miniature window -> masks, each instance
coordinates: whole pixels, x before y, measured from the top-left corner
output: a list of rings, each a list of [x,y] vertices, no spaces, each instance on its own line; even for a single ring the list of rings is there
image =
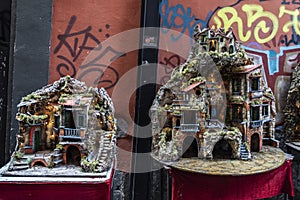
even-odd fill
[[[269,108],[268,104],[264,104],[262,108],[262,115],[264,116],[268,116],[269,114]]]
[[[73,115],[72,110],[65,110],[65,115],[64,126],[67,128],[75,128],[75,125]]]
[[[180,119],[176,119],[176,127],[179,127],[180,125]]]
[[[241,94],[241,79],[233,79],[232,84],[232,93],[236,95],[237,95]]]
[[[229,52],[230,54],[234,53],[234,49],[233,45],[230,45],[229,48]]]
[[[258,91],[259,89],[259,80],[261,79],[257,78],[253,78],[252,80],[251,78],[251,91]]]
[[[209,51],[215,51],[216,50],[215,41],[210,41],[209,46]]]
[[[211,119],[215,119],[217,116],[217,112],[215,107],[212,107],[211,110]]]
[[[242,112],[242,106],[240,105],[232,105],[232,121],[239,122],[241,122],[243,117]]]
[[[200,88],[196,88],[195,90],[195,94],[198,96],[201,96],[202,94],[202,90],[201,92]]]
[[[222,52],[227,52],[227,47],[226,46],[222,46],[221,51]]]
[[[251,107],[251,117],[252,121],[256,121],[260,120],[260,115],[259,110],[260,112],[260,107],[258,106],[254,106],[256,107]]]
[[[60,122],[60,116],[59,115],[55,115],[54,118],[54,126],[55,128],[59,128]]]
[[[82,114],[78,114],[78,118],[77,116],[78,122],[78,126],[81,127],[85,127],[86,125],[85,120],[85,116]]]
[[[184,116],[183,118],[184,124],[196,124],[197,120],[196,119],[196,111],[190,110],[185,110],[187,111],[183,111]]]

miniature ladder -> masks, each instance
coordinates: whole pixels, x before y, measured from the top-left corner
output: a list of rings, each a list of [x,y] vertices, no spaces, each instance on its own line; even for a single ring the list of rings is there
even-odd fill
[[[248,153],[248,151],[243,143],[240,145],[240,155],[242,160],[250,160],[251,159],[251,155],[249,151]]]

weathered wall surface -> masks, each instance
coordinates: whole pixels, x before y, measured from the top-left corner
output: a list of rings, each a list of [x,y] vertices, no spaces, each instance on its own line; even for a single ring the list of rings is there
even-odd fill
[[[69,75],[87,83],[88,85],[93,86],[103,87],[112,95],[114,89],[123,75],[136,66],[138,60],[137,51],[128,52],[124,51],[122,44],[118,45],[113,45],[113,40],[121,33],[130,29],[139,28],[140,22],[141,2],[137,0],[122,1],[118,0],[110,1],[101,1],[89,0],[85,1],[75,0],[68,0],[64,1],[54,0],[53,5],[53,15],[50,64],[50,83],[62,76]],[[127,91],[121,91],[114,94],[113,99],[115,106],[117,118],[123,121],[125,128],[132,121],[131,117],[134,111],[134,107],[123,103],[125,96],[128,96]],[[130,85],[136,85],[136,76],[130,80]],[[103,62],[107,60],[110,62]]]
[[[124,38],[116,44],[115,40],[122,33],[140,26],[141,1],[135,0],[123,1],[119,0],[109,1],[101,1],[89,0],[85,1],[75,0],[67,0],[63,1],[57,0],[53,0],[52,32],[50,52],[49,82],[53,82],[62,76],[69,75],[77,79],[85,82],[88,86],[99,87],[104,87],[113,99],[115,110],[115,115],[118,121],[118,126],[121,132],[132,135],[135,95],[129,88],[136,88],[137,75],[135,71],[131,72],[129,71],[136,67],[138,62],[138,52],[139,34],[134,39],[137,48],[123,47],[129,38]],[[131,144],[122,147],[121,157],[130,158],[131,154]],[[119,81],[125,73],[131,74],[129,81]],[[130,159],[124,164],[118,163],[126,168],[130,167]],[[116,91],[115,87],[124,88]]]

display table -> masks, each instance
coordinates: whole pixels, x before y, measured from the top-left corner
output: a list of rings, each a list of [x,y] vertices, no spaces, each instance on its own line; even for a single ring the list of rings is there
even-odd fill
[[[279,194],[284,193],[290,196],[294,196],[294,191],[292,179],[292,160],[288,160],[279,167],[270,171],[255,174],[238,176],[226,175],[215,175],[191,172],[186,171],[170,167],[169,171],[172,177],[172,200],[194,200],[198,199],[231,200],[251,200],[271,197]]]
[[[112,184],[113,170],[109,170],[106,177],[11,177],[7,176],[3,177],[0,176],[0,200],[24,200],[28,199],[33,200],[61,200],[59,199],[68,200],[74,200],[78,199],[82,200],[86,199],[91,200],[109,200],[111,191]]]

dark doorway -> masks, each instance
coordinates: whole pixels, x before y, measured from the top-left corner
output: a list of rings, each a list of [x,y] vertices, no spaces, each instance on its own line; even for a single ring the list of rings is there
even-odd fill
[[[40,136],[40,129],[35,129],[33,135],[33,151],[35,152],[39,150]]]
[[[183,152],[184,152],[182,156],[184,158],[198,157],[198,144],[195,138],[191,136],[188,136],[184,139],[183,144]]]
[[[258,133],[254,133],[251,137],[251,152],[259,152],[259,148],[260,150],[259,145],[259,135]]]
[[[228,141],[227,141],[223,139],[219,141],[215,144],[213,151],[213,158],[216,159],[229,159],[233,158],[233,150],[231,146]]]
[[[65,119],[64,124],[66,128],[76,128],[75,125],[73,114],[73,111],[70,109],[67,110],[67,109],[64,111],[65,115]]]
[[[67,164],[72,165],[80,166],[81,156],[80,152],[78,148],[74,146],[69,146],[66,153],[67,159]]]
[[[176,119],[176,127],[180,127],[180,119]]]

